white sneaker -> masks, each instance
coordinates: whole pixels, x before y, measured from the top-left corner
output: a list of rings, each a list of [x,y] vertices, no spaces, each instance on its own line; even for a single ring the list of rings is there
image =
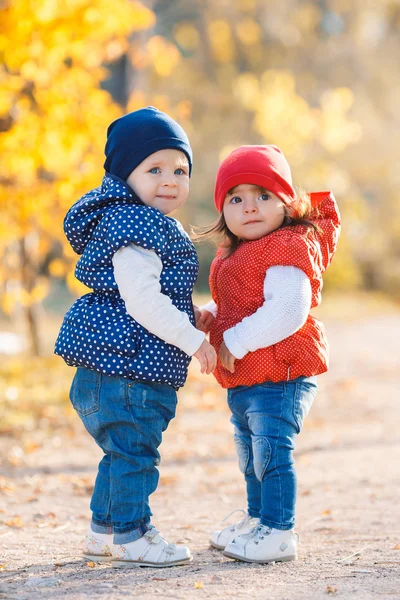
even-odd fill
[[[228,544],[222,555],[238,560],[249,562],[262,563],[297,560],[297,550],[298,534],[291,530],[279,530],[267,527],[260,524],[254,531],[248,534],[237,536],[233,541]]]
[[[185,564],[193,559],[187,546],[170,544],[163,538],[161,534],[156,528],[152,527],[139,539],[124,545],[115,545],[112,566],[130,568],[143,566],[158,567],[168,567]]]
[[[89,530],[86,536],[84,545],[83,556],[88,559],[95,562],[106,562],[111,561],[114,547],[113,542],[113,534],[105,534],[93,532],[89,526]]]
[[[230,516],[236,512],[242,512],[244,516],[242,520],[235,524],[228,526],[221,530],[216,530],[211,533],[210,544],[215,548],[222,550],[237,536],[241,534],[245,534],[252,530],[255,527],[259,525],[259,519],[252,517],[245,511],[241,509],[236,509],[229,514],[221,523],[224,523]]]

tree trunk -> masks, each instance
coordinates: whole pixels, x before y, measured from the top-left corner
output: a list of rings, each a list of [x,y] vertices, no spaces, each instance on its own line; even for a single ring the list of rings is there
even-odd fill
[[[37,275],[37,270],[32,256],[27,247],[27,238],[26,236],[20,240],[20,259],[21,281],[22,289],[30,296],[35,286]],[[27,325],[30,349],[33,356],[40,356],[39,322],[36,305],[28,303],[23,308]]]

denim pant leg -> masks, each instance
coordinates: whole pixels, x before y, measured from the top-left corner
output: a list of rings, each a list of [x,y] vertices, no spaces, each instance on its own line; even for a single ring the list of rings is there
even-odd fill
[[[126,435],[130,437],[127,449],[122,456],[119,451],[112,454],[111,473],[112,516],[114,528],[114,542],[120,544],[127,543],[141,537],[136,534],[135,530],[148,523],[152,514],[149,504],[149,497],[157,488],[159,477],[157,466],[160,462],[160,456],[158,448],[162,441],[162,434],[167,428],[170,421],[175,415],[177,400],[176,391],[170,385],[164,384],[135,382],[128,385],[128,400],[130,420],[126,423],[126,431],[119,440],[115,435],[113,442],[117,446]],[[114,496],[118,499],[118,504],[114,503]]]
[[[112,533],[111,506],[110,483],[110,475],[111,457],[109,454],[105,454],[98,465],[98,471],[91,500],[90,507],[93,516],[92,519],[92,530],[100,533]]]
[[[244,475],[246,484],[247,500],[247,510],[249,515],[253,517],[259,518],[261,506],[261,484],[256,477],[254,471],[253,455],[251,433],[248,427],[247,420],[244,415],[239,412],[230,401],[230,394],[231,390],[228,390],[228,403],[231,408],[232,414],[230,421],[234,426],[234,439],[239,461],[239,469]]]
[[[295,522],[295,511],[297,484],[293,456],[297,435],[300,431],[305,417],[309,410],[317,390],[316,379],[303,377],[292,381],[276,383],[270,382],[245,388],[236,395],[234,404],[239,407],[246,417],[251,434],[255,475],[261,484],[261,501],[260,522],[267,526],[283,530],[292,529]]]
[[[70,399],[74,407],[88,431],[96,441],[97,429],[96,424],[101,420],[100,403],[100,396],[102,377],[100,373],[86,368],[78,367],[72,382],[70,393]],[[112,531],[110,486],[110,467],[111,457],[106,453],[101,460],[98,467],[98,473],[96,479],[90,507],[92,511],[92,529],[99,533],[107,533]]]
[[[175,390],[170,386],[165,384],[133,382],[123,378],[106,376],[88,369],[78,368],[71,390],[71,399],[86,428],[105,453],[108,458],[101,461],[91,505],[93,512],[93,523],[100,526],[109,524],[108,513],[111,512],[111,520],[114,532],[114,542],[120,544],[127,543],[141,537],[148,528],[151,512],[148,501],[149,495],[156,489],[158,482],[158,471],[156,467],[161,459],[157,449],[161,442],[162,434],[175,414],[177,398]],[[107,494],[107,469],[109,478],[109,493]]]

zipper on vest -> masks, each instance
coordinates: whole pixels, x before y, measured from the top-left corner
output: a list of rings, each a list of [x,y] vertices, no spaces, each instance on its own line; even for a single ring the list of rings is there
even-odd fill
[[[287,381],[291,380],[290,379],[290,373],[291,365],[289,365],[287,369]]]

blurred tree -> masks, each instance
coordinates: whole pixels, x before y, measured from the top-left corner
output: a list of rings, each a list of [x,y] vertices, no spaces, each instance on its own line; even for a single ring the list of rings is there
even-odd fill
[[[64,278],[76,293],[81,291],[71,272],[76,258],[64,240],[61,225],[63,215],[77,196],[99,183],[106,126],[122,111],[107,91],[128,111],[151,103],[173,115],[188,132],[195,156],[190,198],[180,215],[185,224],[205,225],[217,217],[212,200],[215,173],[221,158],[235,146],[254,143],[275,143],[283,149],[291,165],[295,182],[308,190],[331,189],[338,198],[344,225],[339,251],[326,277],[326,284],[343,290],[360,286],[382,289],[400,296],[400,234],[399,171],[396,165],[400,139],[397,87],[400,34],[400,6],[398,0],[382,0],[366,5],[364,1],[324,0],[204,0],[149,0],[145,5],[125,0],[74,0],[66,4],[58,0],[3,2],[0,24],[0,149],[3,159],[0,171],[0,242],[4,261],[0,274],[4,291],[2,309],[9,313],[20,302],[33,322],[35,305],[48,293],[48,275]],[[213,248],[201,246],[199,287],[205,291]],[[109,65],[114,76],[110,78],[104,65]],[[128,87],[121,85],[129,73]]]
[[[9,314],[18,306],[23,306],[28,321],[33,352],[40,352],[35,308],[49,291],[48,275],[67,278],[68,284],[78,292],[79,286],[70,269],[76,258],[63,236],[62,219],[73,201],[101,180],[104,142],[107,125],[123,111],[106,91],[101,89],[101,84],[108,76],[103,64],[121,62],[128,49],[128,38],[131,32],[142,31],[155,23],[154,13],[139,2],[124,0],[75,0],[66,3],[59,0],[19,0],[15,2],[5,0],[1,7],[0,32],[0,151],[2,158],[0,169],[0,248],[3,258],[0,275],[3,292],[1,309]]]
[[[195,165],[190,198],[182,219],[204,225],[217,217],[212,203],[213,182],[219,161],[231,149],[239,144],[274,143],[282,147],[292,167],[294,181],[309,190],[332,189],[338,199],[343,217],[343,235],[333,267],[327,272],[326,283],[339,288],[376,287],[400,295],[400,205],[398,201],[399,173],[394,160],[400,148],[400,117],[397,107],[397,65],[400,47],[400,6],[397,0],[383,0],[367,5],[361,0],[347,3],[342,0],[283,0],[278,3],[273,0],[199,0],[189,3],[179,0],[159,1],[152,4],[157,17],[155,32],[173,52],[171,45],[179,51],[180,60],[173,59],[170,72],[158,73],[151,64],[143,64],[152,93],[159,96],[187,130],[194,148]],[[200,286],[205,288],[208,266],[214,251],[200,247],[201,263]]]

